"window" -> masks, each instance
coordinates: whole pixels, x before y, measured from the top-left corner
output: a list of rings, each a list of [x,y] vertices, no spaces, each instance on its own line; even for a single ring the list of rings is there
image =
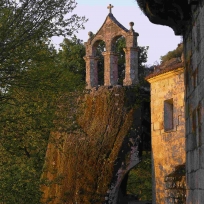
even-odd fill
[[[164,103],[164,130],[167,131],[172,130],[173,128],[173,99],[168,99],[170,100],[165,100]]]

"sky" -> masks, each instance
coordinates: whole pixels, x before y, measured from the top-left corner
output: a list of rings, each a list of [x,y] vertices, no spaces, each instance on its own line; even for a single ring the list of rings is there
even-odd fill
[[[84,16],[89,19],[85,26],[85,30],[78,30],[77,37],[85,42],[88,40],[88,32],[91,31],[95,33],[98,31],[104,22],[109,11],[106,7],[110,4],[114,5],[112,12],[114,16],[122,25],[128,29],[130,29],[129,22],[134,22],[134,29],[138,34],[139,32],[138,43],[139,46],[149,46],[147,64],[148,65],[158,64],[160,61],[160,57],[165,54],[169,51],[174,50],[181,41],[182,40],[181,36],[175,36],[175,35],[172,29],[166,26],[157,25],[150,22],[146,16],[142,12],[139,8],[135,0],[75,0],[78,4],[72,13],[76,13],[79,16]],[[59,43],[60,39],[55,38],[54,43]]]

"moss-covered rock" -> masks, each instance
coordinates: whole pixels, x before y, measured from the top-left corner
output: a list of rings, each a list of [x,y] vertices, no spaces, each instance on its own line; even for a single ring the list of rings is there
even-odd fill
[[[126,88],[117,86],[112,88],[102,87],[85,95],[81,101],[78,111],[77,123],[78,129],[74,130],[70,133],[60,130],[53,132],[48,147],[46,157],[46,163],[42,178],[43,181],[42,190],[44,194],[43,203],[56,204],[61,204],[65,203],[72,204],[78,203],[82,204],[100,204],[105,202],[110,203],[116,203],[118,199],[118,193],[120,186],[122,180],[129,170],[135,166],[140,161],[139,156],[139,144],[141,144],[142,126],[142,105],[143,97],[138,88]],[[65,113],[65,105],[59,110]]]

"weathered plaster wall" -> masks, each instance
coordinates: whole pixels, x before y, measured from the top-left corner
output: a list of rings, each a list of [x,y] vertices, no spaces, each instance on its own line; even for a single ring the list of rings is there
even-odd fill
[[[187,173],[187,204],[204,204],[204,116],[204,51],[204,1],[202,0],[201,1],[197,1],[197,5],[192,6],[192,18],[189,24],[188,29],[185,30],[184,37],[185,59],[185,65],[186,69],[185,74],[186,96],[186,137],[187,141],[186,145],[187,157],[187,163],[186,167]]]
[[[116,204],[120,203],[118,199],[118,193],[122,180],[129,170],[137,164],[140,160],[138,155],[139,151],[138,147],[141,143],[141,135],[143,134],[142,119],[146,115],[141,113],[141,111],[146,112],[143,108],[137,105],[140,100],[144,97],[137,93],[135,88],[124,88],[119,86],[111,88],[105,87],[101,87],[97,90],[93,90],[84,96],[81,106],[77,121],[79,128],[70,132],[63,131],[60,127],[58,131],[53,133],[48,146],[46,157],[46,163],[42,179],[46,180],[47,185],[42,185],[42,190],[44,194],[42,199],[43,203],[56,204],[94,204],[100,204],[105,203],[112,204]],[[59,110],[59,114],[63,114],[67,115],[66,104],[62,104]]]
[[[183,68],[181,68],[165,73],[161,74],[147,80],[151,83],[151,118],[152,148],[153,170],[154,174],[153,176],[154,180],[153,191],[157,195],[153,195],[153,203],[157,204],[172,203],[176,203],[168,199],[169,195],[169,191],[166,187],[165,178],[173,172],[174,172],[176,167],[185,163],[185,144],[184,109],[184,77]],[[173,98],[173,129],[168,131],[164,131],[164,101]]]

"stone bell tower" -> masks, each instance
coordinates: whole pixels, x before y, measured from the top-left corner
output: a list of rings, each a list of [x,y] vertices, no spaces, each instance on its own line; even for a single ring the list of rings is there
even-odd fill
[[[119,23],[113,15],[112,10],[113,6],[110,4],[107,8],[109,9],[109,13],[105,21],[102,26],[99,30],[94,36],[92,32],[89,32],[89,40],[85,43],[86,51],[86,56],[83,58],[86,62],[86,77],[87,89],[90,89],[94,87],[98,87],[98,58],[96,54],[96,49],[99,41],[104,41],[106,50],[103,54],[104,58],[104,86],[112,86],[117,85],[118,79],[118,54],[114,51],[115,44],[118,38],[122,36],[126,39],[126,47],[124,47],[125,55],[125,78],[123,81],[123,86],[129,86],[134,85],[138,83],[138,54],[137,37],[140,35],[133,30],[134,23],[130,21],[130,28],[129,30]]]

